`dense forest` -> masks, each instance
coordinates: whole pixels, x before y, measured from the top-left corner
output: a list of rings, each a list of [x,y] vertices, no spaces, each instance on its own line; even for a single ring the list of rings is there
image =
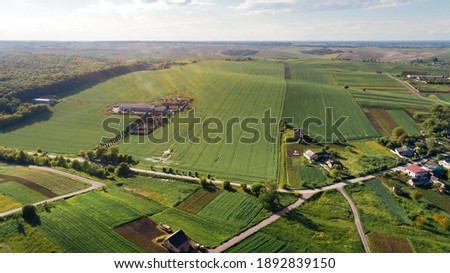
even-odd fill
[[[85,85],[97,83],[108,79],[135,71],[154,69],[160,68],[161,64],[137,61],[121,61],[81,56],[72,56],[49,54],[0,54],[0,129],[4,128],[22,120],[40,113],[51,112],[47,105],[35,105],[28,103],[31,99],[46,95],[56,95],[64,93]]]

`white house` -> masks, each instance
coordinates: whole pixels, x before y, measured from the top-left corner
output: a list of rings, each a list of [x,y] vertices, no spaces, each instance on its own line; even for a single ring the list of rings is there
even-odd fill
[[[449,158],[442,160],[438,162],[440,166],[441,166],[447,169],[450,169],[450,158]]]
[[[414,164],[407,166],[406,172],[410,177],[414,178],[418,178],[427,177],[429,173],[425,170],[418,166]]]

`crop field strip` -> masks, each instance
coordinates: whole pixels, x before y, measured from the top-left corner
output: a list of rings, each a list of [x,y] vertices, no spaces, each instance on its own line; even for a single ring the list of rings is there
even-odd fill
[[[284,118],[292,117],[296,126],[301,126],[303,121],[309,117],[317,117],[325,121],[325,107],[332,107],[335,119],[342,116],[347,116],[348,118],[340,128],[346,138],[351,139],[360,139],[365,138],[378,137],[379,133],[373,128],[363,111],[351,94],[342,87],[336,86],[335,80],[332,73],[327,70],[324,66],[318,66],[314,64],[291,64],[292,73],[293,75],[292,80],[288,82],[287,94],[286,95],[283,116]],[[311,130],[310,134],[314,136],[318,134],[323,136],[325,133],[315,126],[311,126]]]
[[[411,222],[400,207],[399,206],[393,199],[391,195],[391,193],[382,183],[377,180],[372,180],[368,182],[366,182],[366,183],[369,188],[375,193],[386,206],[388,210],[392,213],[400,225],[403,224],[411,224]]]
[[[406,132],[410,135],[414,135],[419,133],[419,131],[416,122],[403,110],[395,109],[397,110],[386,110],[386,111],[400,126],[404,128]]]
[[[390,136],[392,132],[396,127],[400,126],[396,122],[385,110],[381,109],[368,109],[368,115],[369,119],[377,130],[378,130],[381,134]]]
[[[139,177],[128,179],[125,182],[124,188],[131,191],[139,194],[146,197],[154,200],[166,206],[174,206],[180,203],[192,194],[198,190],[200,186],[197,184],[168,180],[170,181],[162,181],[154,178],[137,176]]]
[[[202,188],[190,196],[180,204],[176,207],[179,209],[192,214],[196,214],[223,192],[224,191],[216,189],[206,190]]]
[[[371,252],[376,253],[413,253],[411,246],[405,238],[378,233],[372,233],[367,236],[370,246]]]

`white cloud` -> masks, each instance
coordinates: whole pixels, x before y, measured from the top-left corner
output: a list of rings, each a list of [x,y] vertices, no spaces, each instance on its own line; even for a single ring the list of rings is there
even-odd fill
[[[237,5],[230,7],[238,12],[243,12],[249,14],[274,14],[294,12],[307,11],[334,10],[349,9],[373,9],[393,7],[408,5],[418,0],[367,0],[363,1],[357,0],[301,0],[245,0],[245,1]]]

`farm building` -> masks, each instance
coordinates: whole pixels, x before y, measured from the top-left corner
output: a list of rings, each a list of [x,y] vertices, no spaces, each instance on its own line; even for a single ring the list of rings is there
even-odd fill
[[[305,157],[306,158],[310,161],[314,161],[318,159],[318,155],[312,151],[310,150],[307,151],[303,154]]]
[[[155,105],[147,104],[136,104],[120,103],[117,107],[119,112],[122,113],[141,114],[145,114],[149,112],[151,112],[155,109]]]
[[[158,106],[154,107],[153,112],[153,116],[162,116],[166,114],[168,110],[168,107],[164,105],[160,105],[162,106]]]
[[[415,178],[424,178],[424,177],[428,178],[428,171],[427,171],[420,167],[414,164],[407,166],[406,172],[410,177]]]
[[[414,154],[414,149],[409,148],[411,147],[404,146],[399,148],[398,148],[394,150],[396,154],[402,157],[408,157],[408,158],[413,156]]]
[[[191,244],[191,239],[181,230],[177,231],[166,238],[163,243],[164,246],[171,251],[177,253],[188,252],[190,248]]]

